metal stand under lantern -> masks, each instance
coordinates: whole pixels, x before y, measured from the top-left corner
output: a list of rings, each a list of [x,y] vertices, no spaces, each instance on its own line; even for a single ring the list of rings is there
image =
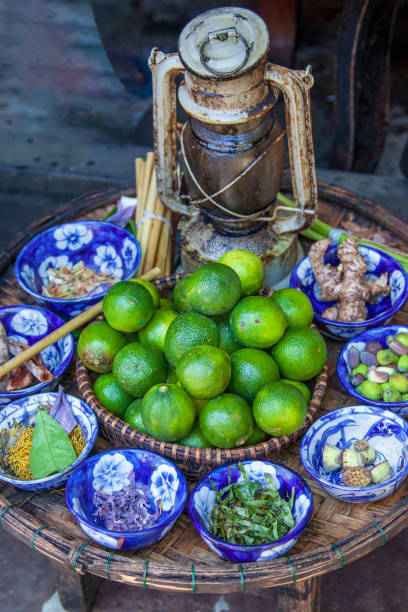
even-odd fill
[[[260,256],[265,265],[265,284],[274,286],[287,277],[299,257],[297,233],[313,223],[316,215],[317,199],[309,91],[314,81],[309,71],[293,71],[267,62],[269,36],[264,20],[247,9],[230,7],[212,10],[198,16],[188,23],[180,34],[177,53],[167,55],[156,49],[152,50],[149,64],[153,74],[153,99],[154,135],[158,189],[164,204],[181,215],[177,233],[184,271],[191,271],[204,264],[215,261],[226,251],[239,248],[248,249]],[[282,180],[285,150],[285,131],[277,120],[273,109],[280,91],[284,93],[287,137],[296,209],[280,206],[275,201]],[[179,102],[190,118],[182,125],[177,123],[176,100],[176,78],[179,74],[185,77],[178,89]],[[183,173],[179,164],[179,153],[183,166]]]

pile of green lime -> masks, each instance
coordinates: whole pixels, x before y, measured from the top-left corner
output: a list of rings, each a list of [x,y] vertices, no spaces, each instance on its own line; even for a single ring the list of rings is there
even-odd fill
[[[88,325],[80,335],[78,346],[79,357],[89,369],[100,374],[94,384],[95,395],[105,408],[140,431],[164,441],[205,448],[229,448],[260,443],[271,436],[290,435],[304,424],[311,395],[307,382],[320,373],[327,359],[326,345],[321,335],[309,326],[313,317],[312,305],[306,295],[294,289],[281,289],[268,298],[257,294],[263,282],[264,274],[262,261],[253,253],[242,249],[224,254],[218,262],[205,265],[180,280],[173,289],[171,301],[160,297],[156,287],[147,281],[135,280],[116,283],[106,293],[103,303],[104,320]]]

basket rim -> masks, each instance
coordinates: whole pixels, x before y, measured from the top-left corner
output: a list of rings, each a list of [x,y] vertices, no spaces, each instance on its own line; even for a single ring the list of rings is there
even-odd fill
[[[271,437],[265,441],[252,446],[229,448],[200,448],[162,441],[139,431],[103,407],[95,396],[89,373],[87,369],[77,356],[76,373],[76,378],[79,390],[82,396],[95,412],[101,426],[112,433],[117,442],[120,437],[123,445],[131,444],[140,448],[153,451],[173,460],[187,464],[193,463],[202,466],[213,467],[236,461],[265,458],[286,448],[298,440],[305,432],[314,420],[326,392],[328,376],[328,365],[327,360],[323,370],[316,376],[314,390],[308,408],[305,420],[301,428],[291,434],[277,437]],[[158,289],[168,289],[187,274],[184,273],[176,273],[158,278],[153,282]],[[272,294],[273,290],[263,285],[260,291],[261,295],[267,296]]]

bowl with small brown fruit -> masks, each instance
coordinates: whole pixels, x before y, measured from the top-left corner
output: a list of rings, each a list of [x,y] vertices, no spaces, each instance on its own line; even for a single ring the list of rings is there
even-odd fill
[[[404,419],[392,412],[378,407],[362,405],[344,407],[325,414],[312,424],[302,439],[300,454],[304,468],[329,494],[343,501],[354,503],[365,503],[379,500],[395,492],[408,474],[408,424]]]
[[[402,416],[408,416],[408,326],[390,325],[380,327],[366,331],[349,341],[343,348],[339,356],[337,364],[337,372],[340,382],[347,391],[362,403],[377,406],[382,406]]]

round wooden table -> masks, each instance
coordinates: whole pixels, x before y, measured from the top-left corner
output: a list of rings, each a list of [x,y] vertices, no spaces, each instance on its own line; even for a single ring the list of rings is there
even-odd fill
[[[194,529],[186,510],[166,537],[151,547],[131,552],[112,551],[100,547],[85,536],[66,507],[63,490],[39,493],[23,491],[0,482],[0,512],[1,526],[29,546],[52,559],[56,571],[57,583],[64,606],[72,612],[86,609],[100,579],[106,579],[137,586],[181,592],[214,593],[245,592],[267,595],[267,589],[278,588],[279,610],[318,610],[320,577],[365,555],[388,541],[408,525],[408,479],[394,495],[375,503],[363,504],[344,503],[330,496],[306,474],[299,458],[299,443],[269,459],[293,468],[305,478],[313,493],[315,508],[312,520],[289,555],[275,560],[240,565],[224,562],[209,549]],[[0,304],[33,303],[16,283],[12,266],[15,256],[31,235],[64,221],[80,218],[101,218],[120,193],[112,189],[79,199],[58,209],[55,214],[28,228],[28,233],[19,235],[0,255],[1,292]],[[408,238],[408,226],[389,215],[382,209],[343,190],[326,185],[320,185],[320,218],[337,226],[345,219],[363,225],[381,225],[385,222],[397,241],[401,243]],[[357,402],[343,391],[335,372],[336,359],[343,344],[327,339],[329,358],[329,383],[320,413]],[[78,394],[73,362],[63,381],[67,392]],[[406,307],[393,318],[393,323],[408,324],[408,308]],[[97,452],[113,446],[112,442],[99,437],[95,448]]]

